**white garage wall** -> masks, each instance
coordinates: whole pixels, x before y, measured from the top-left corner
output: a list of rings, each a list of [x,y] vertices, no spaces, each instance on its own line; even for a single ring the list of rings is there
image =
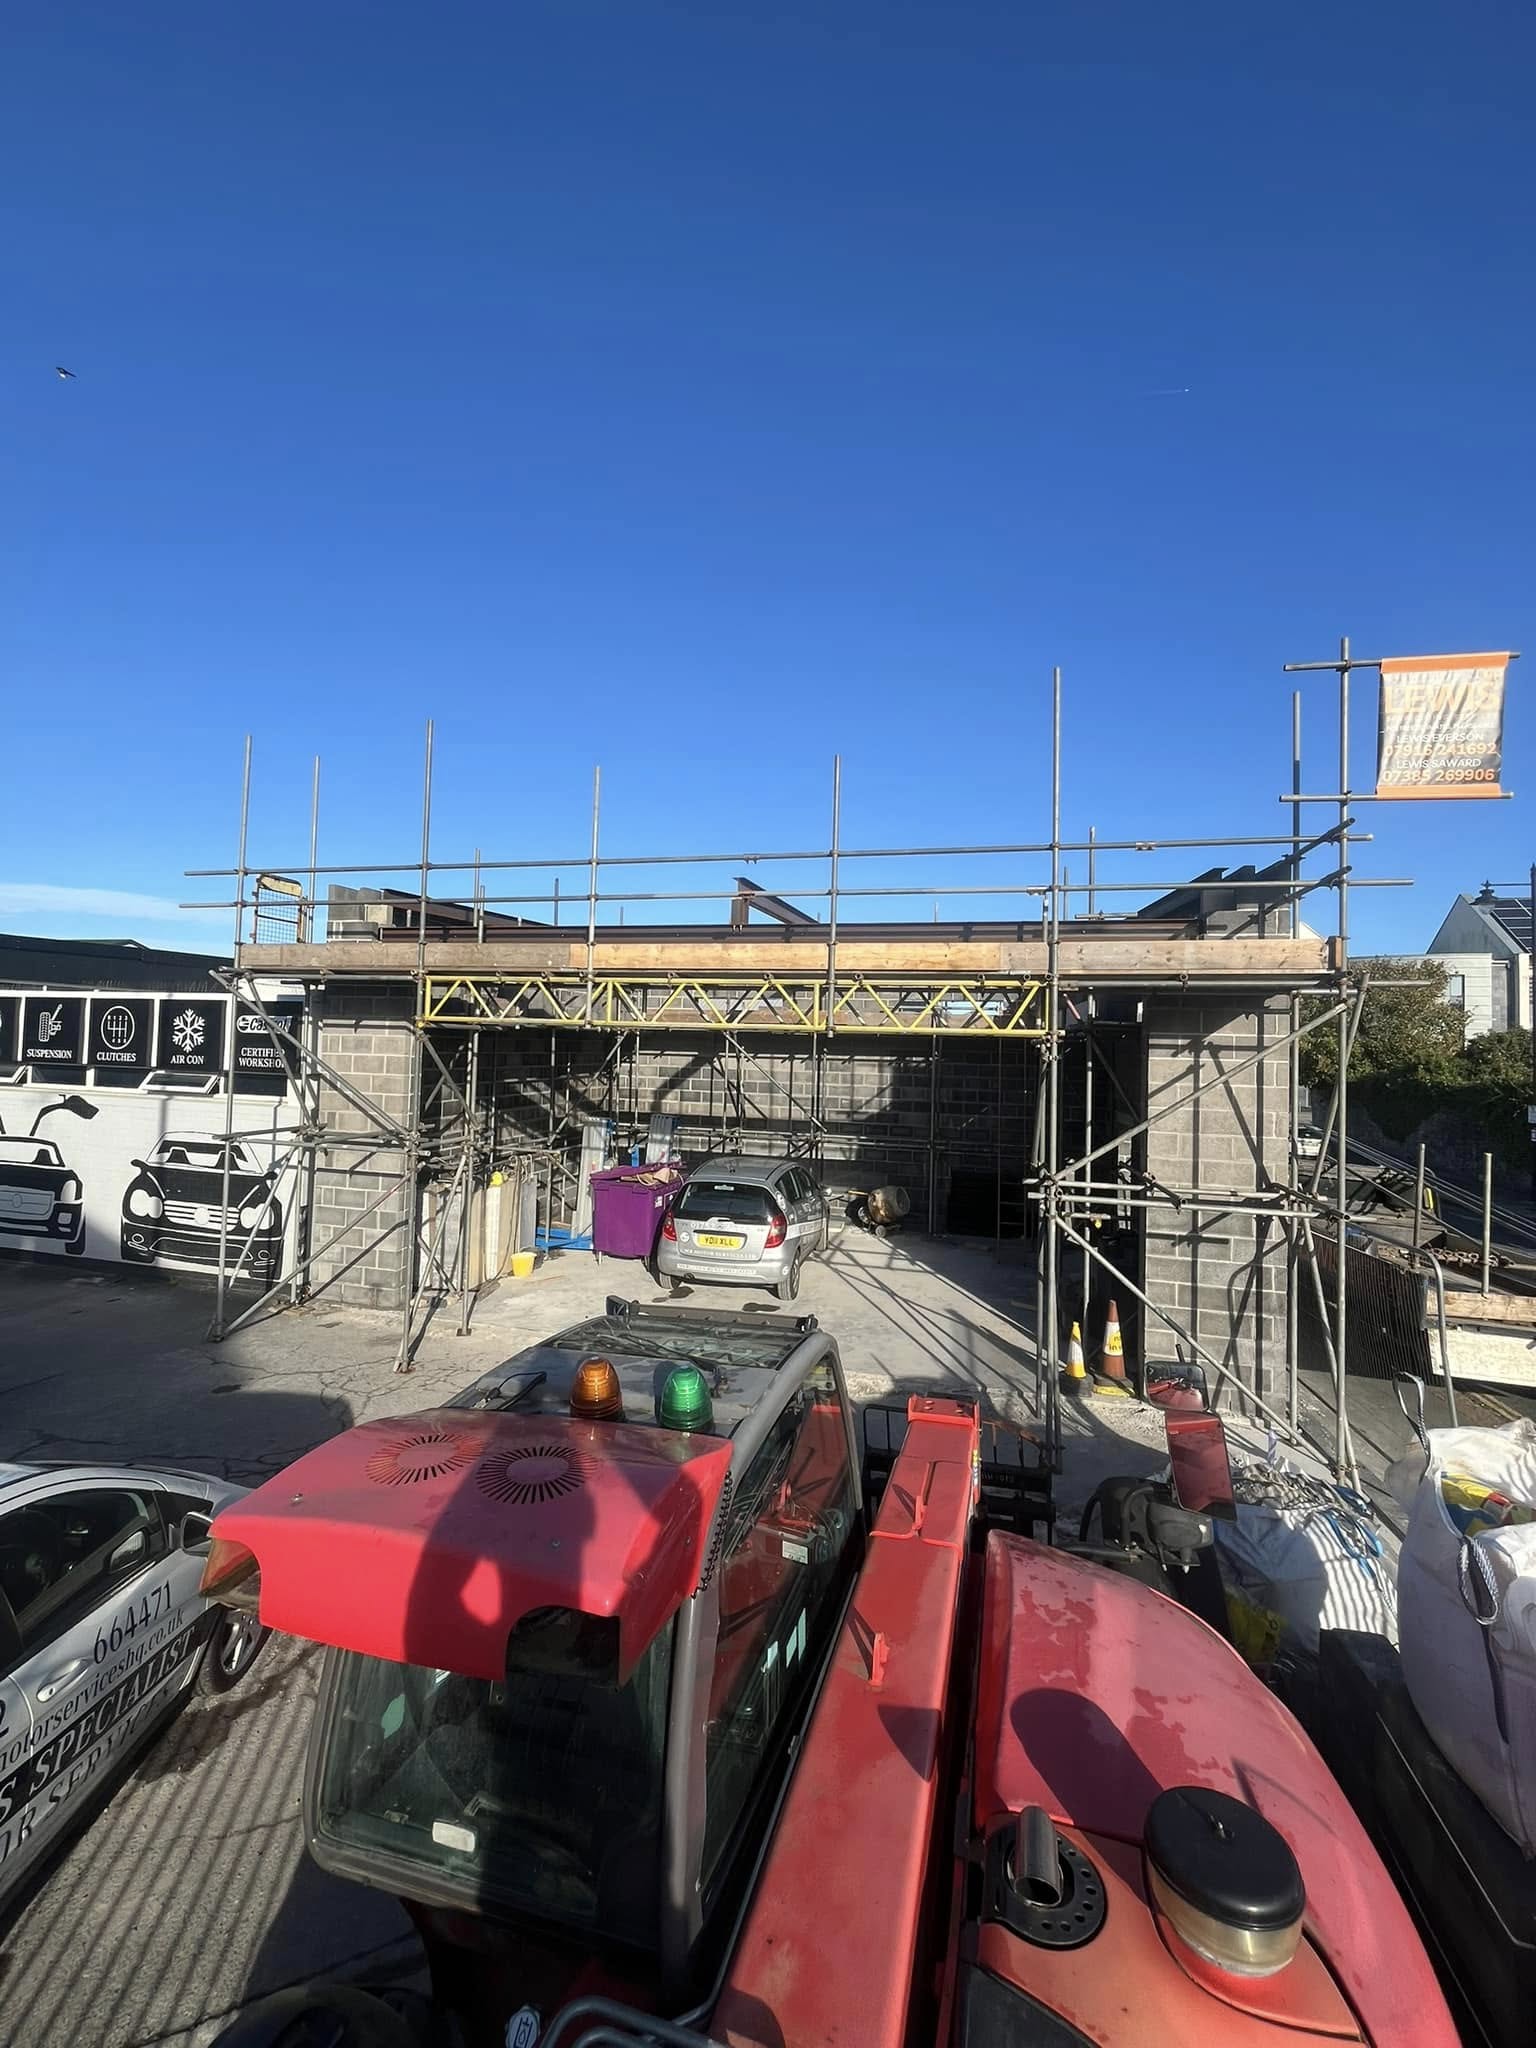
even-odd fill
[[[89,1120],[60,1107],[42,1119],[36,1139],[52,1143],[81,1184],[86,1227],[80,1256],[88,1260],[123,1261],[124,1202],[130,1186],[142,1178],[136,1161],[151,1161],[168,1140],[198,1138],[223,1144],[227,1104],[222,1096],[95,1088],[0,1086],[0,1120],[8,1137],[26,1137],[40,1111],[75,1096],[97,1112]],[[235,1095],[234,1129],[258,1172],[268,1172],[286,1151],[293,1112],[287,1098]],[[222,1174],[193,1167],[176,1170],[180,1204],[206,1212],[188,1226],[194,1235],[212,1239],[209,1259],[186,1259],[167,1249],[140,1263],[214,1275],[217,1269],[217,1213],[222,1197]],[[75,1263],[61,1242],[16,1229],[4,1209],[5,1168],[17,1147],[0,1145],[0,1252],[29,1251]],[[273,1189],[282,1212],[284,1272],[291,1262],[295,1174],[289,1169]],[[245,1233],[232,1229],[228,1256],[232,1266]]]

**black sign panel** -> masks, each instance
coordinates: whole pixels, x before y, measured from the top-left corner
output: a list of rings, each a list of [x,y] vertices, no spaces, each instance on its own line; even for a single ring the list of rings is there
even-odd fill
[[[147,1070],[153,1066],[155,1051],[155,1005],[152,999],[98,995],[91,999],[88,1063],[95,1068]]]
[[[0,997],[0,1066],[15,1065],[18,1060],[20,997]]]
[[[224,1061],[224,1034],[228,1005],[224,998],[168,997],[159,1000],[157,1070],[209,1076],[222,1073]]]
[[[253,1005],[237,1000],[234,1010],[236,1036],[235,1069],[237,1087],[250,1077],[284,1078],[297,1057],[292,1047],[274,1038],[260,1011]],[[265,1003],[266,1013],[279,1029],[296,1034],[303,1007],[299,1000]]]
[[[22,1063],[38,1067],[82,1067],[85,1062],[85,998],[43,995],[24,997],[22,1007],[22,1040],[19,1058]]]

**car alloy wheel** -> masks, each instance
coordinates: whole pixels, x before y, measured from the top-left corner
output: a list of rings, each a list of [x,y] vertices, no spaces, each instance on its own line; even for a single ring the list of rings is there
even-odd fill
[[[198,1674],[198,1690],[205,1694],[223,1694],[239,1683],[251,1665],[269,1633],[256,1616],[243,1610],[225,1609],[220,1615]]]

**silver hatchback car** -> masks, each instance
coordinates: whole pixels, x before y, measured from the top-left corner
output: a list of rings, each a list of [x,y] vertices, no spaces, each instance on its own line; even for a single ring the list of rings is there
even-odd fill
[[[687,1280],[772,1289],[782,1302],[796,1299],[803,1262],[826,1245],[830,1237],[829,1208],[824,1193],[804,1164],[791,1160],[732,1156],[709,1159],[693,1171],[665,1220],[657,1252],[657,1274],[670,1282],[673,1293]]]

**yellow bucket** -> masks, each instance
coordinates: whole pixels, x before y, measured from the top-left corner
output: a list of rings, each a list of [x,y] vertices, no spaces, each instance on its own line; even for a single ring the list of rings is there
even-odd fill
[[[512,1275],[520,1279],[526,1279],[534,1273],[536,1262],[536,1253],[531,1250],[515,1251],[511,1256],[510,1267]]]

